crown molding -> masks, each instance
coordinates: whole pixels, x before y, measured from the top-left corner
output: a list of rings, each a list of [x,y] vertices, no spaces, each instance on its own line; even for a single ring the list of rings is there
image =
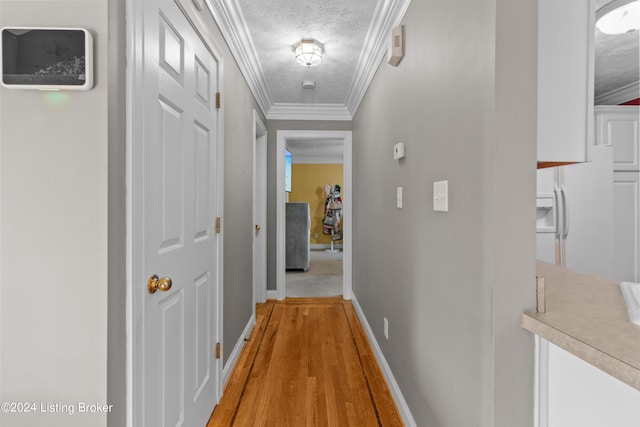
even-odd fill
[[[636,99],[640,97],[640,81],[638,81],[606,93],[595,98],[595,105],[617,105]]]
[[[268,120],[352,120],[375,74],[380,63],[387,51],[390,31],[401,23],[411,0],[379,0],[373,15],[373,19],[366,36],[359,58],[351,85],[347,93],[345,104],[289,104],[273,102],[258,56],[240,6],[236,0],[204,0],[218,25],[227,44],[256,101]]]
[[[272,104],[272,99],[254,44],[237,0],[205,0],[208,7],[220,29],[239,68],[244,77],[262,112],[266,115]]]
[[[269,120],[325,120],[350,121],[354,118],[351,113],[344,104],[314,104],[292,103],[274,103],[265,117]]]
[[[375,74],[389,47],[390,33],[392,29],[400,25],[412,0],[380,0],[377,5],[370,28],[365,39],[365,43],[360,55],[352,83],[347,93],[346,104],[347,109],[355,116],[358,109]]]

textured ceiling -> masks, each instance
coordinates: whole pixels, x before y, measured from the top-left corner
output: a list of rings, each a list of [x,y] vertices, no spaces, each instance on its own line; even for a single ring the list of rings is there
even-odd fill
[[[640,78],[640,30],[629,34],[613,35],[605,35],[595,28],[595,98],[638,82]],[[599,9],[610,2],[610,0],[594,0],[595,10]]]
[[[378,0],[359,0],[355,1],[333,0],[324,0],[319,2],[314,0],[238,0],[257,53],[270,92],[274,103],[301,103],[346,104],[346,95],[352,82],[358,61]],[[324,52],[322,62],[318,67],[305,68],[295,63],[293,46],[302,39],[314,39],[324,44]],[[302,80],[311,80],[316,82],[316,89],[302,89]]]
[[[303,119],[350,120],[365,92],[384,53],[390,29],[399,24],[411,0],[218,0],[208,2],[214,14],[224,22],[223,30],[260,105],[268,119]],[[640,79],[640,32],[615,36],[605,35],[595,29],[595,96],[598,103],[617,103],[625,101],[610,95],[625,89],[621,95],[630,99],[638,97],[638,86]],[[293,46],[302,39],[312,38],[324,44],[323,64],[308,69],[297,65],[294,58]],[[303,89],[301,83],[308,79],[316,83],[316,89]],[[607,4],[612,0],[593,0],[595,11]]]

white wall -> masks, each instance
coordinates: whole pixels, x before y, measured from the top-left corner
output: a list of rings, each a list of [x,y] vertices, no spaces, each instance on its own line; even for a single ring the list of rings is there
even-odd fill
[[[47,92],[0,89],[0,311],[0,402],[35,402],[38,412],[30,414],[0,414],[0,425],[14,427],[39,425],[72,427],[107,425],[107,414],[77,414],[79,402],[107,404],[107,382],[108,212],[109,134],[108,130],[109,60],[108,53],[109,19],[108,0],[46,1],[4,1],[0,2],[0,26],[80,26],[91,30],[95,41],[95,87],[89,92],[60,92],[63,101],[55,103]],[[40,412],[40,403],[75,405],[75,415]]]
[[[518,321],[521,312],[534,306],[535,252],[536,82],[536,3],[525,0],[467,0],[448,2],[412,1],[404,20],[405,56],[397,68],[382,63],[353,121],[354,197],[354,294],[362,308],[418,426],[453,426],[517,427],[533,425],[533,336],[521,330]],[[441,180],[449,180],[449,213],[432,211],[432,183]],[[393,146],[397,141],[406,143],[406,159],[393,160]],[[395,208],[395,194],[396,187],[403,186],[403,209]],[[389,340],[383,336],[383,317],[389,321]]]

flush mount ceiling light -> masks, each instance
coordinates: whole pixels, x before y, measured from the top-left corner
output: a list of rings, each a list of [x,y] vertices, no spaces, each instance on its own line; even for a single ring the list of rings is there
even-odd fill
[[[315,40],[303,40],[294,46],[296,61],[299,65],[307,67],[307,68],[318,65],[322,62],[322,56],[323,46]]]
[[[627,0],[615,0],[600,9],[596,12],[596,26],[602,33],[611,35],[629,33],[634,31],[640,29],[640,0],[633,1]]]

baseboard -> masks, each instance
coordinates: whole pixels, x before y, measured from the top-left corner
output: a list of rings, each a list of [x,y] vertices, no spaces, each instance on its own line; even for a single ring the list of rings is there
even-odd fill
[[[408,427],[416,427],[417,425],[410,411],[407,403],[403,396],[401,391],[386,360],[369,324],[359,304],[355,295],[353,295],[351,301],[365,330],[378,362],[382,370],[386,380],[404,423]]]
[[[311,250],[317,250],[330,249],[332,245],[328,244],[311,244],[310,247]],[[343,249],[343,244],[334,244],[334,248],[337,249]]]
[[[245,338],[249,337],[254,326],[256,321],[255,311],[250,318],[248,322],[240,336],[226,363],[223,368],[223,384],[226,385],[228,379],[235,366],[243,348],[245,343]]]
[[[277,298],[277,290],[267,290],[266,293],[266,299],[269,300],[276,300]]]

